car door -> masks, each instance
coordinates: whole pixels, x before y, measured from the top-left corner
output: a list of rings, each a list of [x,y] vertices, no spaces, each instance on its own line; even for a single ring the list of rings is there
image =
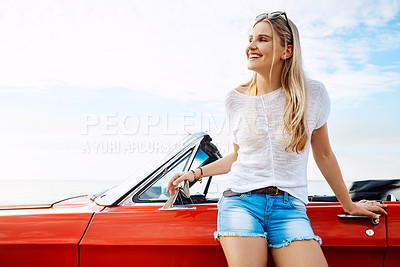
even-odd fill
[[[177,206],[173,209],[165,210],[159,210],[169,196],[166,192],[166,185],[171,176],[176,172],[200,166],[216,159],[207,149],[198,147],[183,155],[165,168],[161,175],[149,180],[147,184],[126,200],[127,205],[122,204],[118,206],[108,207],[94,215],[91,223],[80,244],[80,266],[125,266],[129,265],[140,266],[227,266],[223,252],[219,242],[214,240],[213,233],[216,229],[217,213],[217,203],[206,203],[202,201],[198,204],[182,206]],[[203,199],[202,193],[209,188],[212,177],[204,179],[202,184],[192,185],[193,199]]]
[[[343,210],[339,203],[328,203],[324,202],[316,203],[311,202],[307,206],[307,212],[313,229],[316,235],[322,237],[322,248],[326,258],[330,266],[382,266],[387,246],[386,239],[386,216],[381,216],[378,224],[373,224],[369,218],[361,218],[345,215]]]

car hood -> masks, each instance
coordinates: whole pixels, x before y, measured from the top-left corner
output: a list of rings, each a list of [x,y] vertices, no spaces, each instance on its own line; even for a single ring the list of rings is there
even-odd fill
[[[29,204],[7,205],[2,205],[0,206],[0,210],[16,210],[37,209],[49,209],[58,206],[86,204],[92,202],[89,197],[90,196],[84,195],[77,195],[79,196],[74,196],[63,199],[53,202],[45,203],[33,204]]]

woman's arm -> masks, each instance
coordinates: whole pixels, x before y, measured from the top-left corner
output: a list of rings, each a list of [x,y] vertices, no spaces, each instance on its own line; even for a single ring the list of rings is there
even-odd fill
[[[378,218],[378,216],[375,212],[387,213],[382,207],[386,207],[386,205],[374,202],[361,201],[357,203],[352,202],[342,176],[338,163],[330,145],[327,128],[327,123],[320,128],[313,131],[311,138],[311,144],[314,158],[316,163],[324,177],[334,192],[345,212],[355,215],[366,215],[371,217]]]
[[[234,148],[234,152],[229,154],[224,157],[217,160],[209,164],[202,167],[203,173],[202,177],[218,175],[225,174],[229,172],[233,163],[237,158],[237,152],[239,148],[238,144],[233,143]],[[194,181],[194,174],[190,171],[186,172],[179,172],[174,174],[168,183],[167,190],[172,196],[175,192],[175,186],[185,180]],[[195,171],[197,179],[201,177],[200,169],[196,169]]]

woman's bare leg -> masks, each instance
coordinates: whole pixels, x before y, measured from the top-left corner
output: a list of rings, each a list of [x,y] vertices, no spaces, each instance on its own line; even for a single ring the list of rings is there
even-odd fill
[[[267,267],[268,252],[267,242],[264,237],[222,237],[221,235],[220,240],[221,244],[228,262],[229,267]]]
[[[288,246],[280,248],[271,248],[271,255],[277,267],[296,266],[300,267],[304,266],[309,267],[324,267],[328,266],[325,258],[321,248],[317,241],[313,240],[303,240],[299,241],[295,241],[291,242]]]

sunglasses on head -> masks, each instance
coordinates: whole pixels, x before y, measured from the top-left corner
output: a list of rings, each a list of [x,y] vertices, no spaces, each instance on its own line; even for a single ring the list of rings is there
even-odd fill
[[[266,18],[269,19],[273,19],[278,17],[282,15],[284,16],[287,24],[287,26],[291,34],[291,35],[293,39],[293,33],[291,28],[289,24],[288,18],[287,17],[286,12],[276,11],[275,12],[267,13],[263,13],[259,15],[254,19],[257,21],[258,21],[262,20]]]

